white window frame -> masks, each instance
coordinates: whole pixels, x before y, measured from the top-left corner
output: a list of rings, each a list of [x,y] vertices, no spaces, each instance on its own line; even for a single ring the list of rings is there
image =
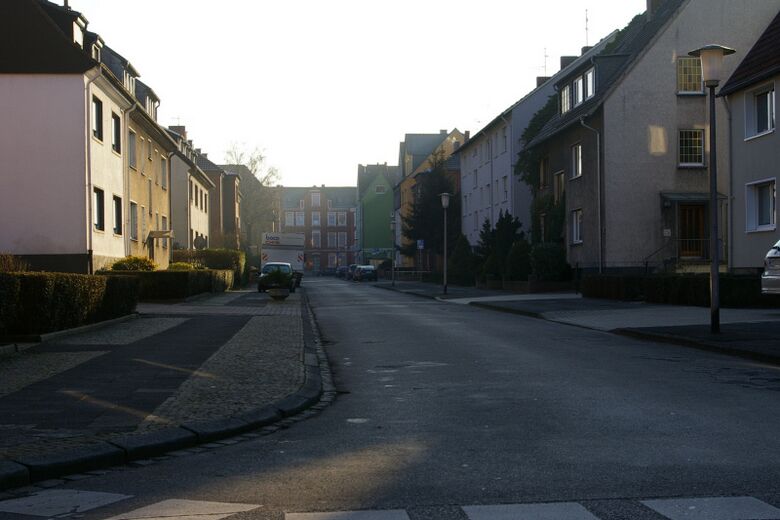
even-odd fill
[[[777,178],[773,177],[750,182],[745,185],[746,233],[767,232],[775,231],[777,227]],[[763,185],[771,184],[773,188],[772,199],[772,206],[770,215],[771,219],[770,223],[762,225],[758,223],[759,218],[758,211],[758,188]]]
[[[575,179],[581,177],[583,172],[582,147],[582,143],[577,143],[571,146],[571,172],[570,179]]]
[[[295,212],[293,211],[286,211],[285,214],[285,227],[295,227]]]
[[[335,227],[337,221],[336,212],[328,212],[327,217],[327,226],[330,227]]]
[[[338,227],[346,227],[347,225],[347,213],[345,212],[338,212],[337,215],[337,221]]]
[[[746,141],[774,133],[776,128],[776,109],[777,101],[775,84],[772,82],[745,93],[745,139]],[[759,95],[770,92],[768,111],[769,128],[759,132],[757,128],[758,111],[757,98]]]
[[[338,232],[337,241],[337,245],[339,248],[343,248],[347,247],[347,232],[343,231],[339,231],[341,232]]]
[[[129,131],[127,147],[128,161],[129,167],[133,169],[137,169],[137,134],[131,128]]]
[[[321,207],[321,196],[320,192],[312,192],[311,195],[311,207],[313,208],[317,208]]]
[[[584,77],[584,82],[585,94],[584,99],[587,100],[593,97],[595,94],[596,87],[595,82],[595,67],[594,67],[585,72]]]
[[[561,110],[561,114],[564,114],[570,111],[572,107],[571,104],[571,89],[570,85],[566,85],[561,89],[560,98]]]
[[[320,227],[321,225],[321,214],[318,212],[312,212],[311,217],[311,226],[314,227]]]
[[[705,158],[706,154],[705,145],[705,134],[703,129],[681,129],[678,131],[677,148],[677,154],[678,166],[684,168],[689,167],[700,168],[705,166]],[[683,132],[695,132],[701,134],[701,147],[702,151],[701,156],[701,162],[683,162],[681,157]]]
[[[582,230],[583,215],[582,214],[582,207],[571,211],[571,243],[574,245],[578,245],[583,243]]]
[[[681,86],[686,86],[681,84],[681,74],[690,72],[685,67],[685,63],[698,67],[700,78],[701,76],[701,63],[700,58],[685,56],[679,56],[675,64],[676,68],[676,90],[678,95],[692,95],[699,96],[705,94],[703,79],[700,83],[700,86],[698,90],[682,89]]]
[[[138,206],[136,202],[131,200],[130,203],[130,213],[129,217],[130,225],[130,239],[134,241],[138,241]]]
[[[338,236],[337,232],[331,231],[330,230],[327,234],[327,247],[329,248],[333,248],[337,247],[337,244]]]
[[[574,81],[572,85],[573,101],[573,105],[574,107],[578,106],[582,104],[585,98],[585,93],[584,76],[578,76]]]
[[[313,248],[321,248],[321,231],[319,230],[312,230],[312,235],[311,243]]]
[[[295,212],[295,227],[304,227],[305,225],[305,212],[299,211],[300,212]]]
[[[105,191],[101,188],[97,187],[93,187],[93,229],[97,231],[105,231]]]
[[[123,205],[122,198],[115,194],[112,197],[112,211],[113,225],[112,229],[114,234],[118,236],[123,236]]]

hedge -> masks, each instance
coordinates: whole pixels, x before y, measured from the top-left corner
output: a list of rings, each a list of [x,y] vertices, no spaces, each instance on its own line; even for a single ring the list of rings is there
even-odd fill
[[[246,255],[243,251],[227,249],[207,249],[203,250],[176,250],[172,252],[171,262],[184,262],[202,266],[209,269],[220,270],[230,269],[234,272],[232,283],[237,288],[247,281],[245,267],[246,269]]]
[[[58,273],[1,273],[0,281],[0,335],[30,335],[46,333],[119,317],[133,312],[138,301],[139,287],[138,281],[131,277],[119,276],[109,279],[101,276]]]
[[[141,301],[180,300],[198,294],[210,292],[223,292],[233,286],[234,274],[232,270],[190,270],[188,271],[141,271],[123,272],[124,275],[130,275],[139,280],[140,286],[140,297]],[[104,272],[103,274],[109,277],[117,276],[115,272]]]
[[[647,276],[617,275],[585,275],[580,283],[583,296],[618,300],[643,300],[651,303],[702,306],[710,306],[710,282],[708,274],[663,274]],[[761,283],[759,275],[746,275],[720,274],[720,304],[724,307],[772,307],[780,305],[780,298],[761,294]]]

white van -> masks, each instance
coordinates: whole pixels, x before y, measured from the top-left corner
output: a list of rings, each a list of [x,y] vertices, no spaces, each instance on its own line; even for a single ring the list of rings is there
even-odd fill
[[[780,295],[780,240],[770,249],[765,258],[765,268],[762,277],[762,294],[776,294]]]

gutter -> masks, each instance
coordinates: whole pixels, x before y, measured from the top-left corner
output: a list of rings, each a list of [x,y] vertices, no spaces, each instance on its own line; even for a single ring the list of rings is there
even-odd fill
[[[598,241],[599,255],[598,253],[599,263],[599,274],[603,274],[604,266],[603,243],[602,207],[601,154],[601,135],[599,131],[589,126],[585,122],[585,118],[584,116],[580,118],[580,125],[588,130],[589,130],[596,134],[597,150],[597,198],[598,220],[598,228],[599,232]]]
[[[86,83],[85,88],[86,119],[85,123],[86,149],[86,199],[87,213],[86,240],[88,260],[88,274],[94,274],[93,253],[93,220],[92,195],[92,181],[91,146],[92,131],[91,124],[92,115],[91,90],[91,85],[100,75],[99,70],[96,75]]]

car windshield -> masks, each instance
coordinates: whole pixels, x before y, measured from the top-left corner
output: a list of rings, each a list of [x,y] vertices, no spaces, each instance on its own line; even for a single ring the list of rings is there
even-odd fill
[[[267,274],[276,271],[280,271],[283,273],[288,274],[292,271],[288,265],[280,264],[270,264],[262,267],[262,273]]]
[[[772,248],[773,250],[777,250],[780,251],[780,241],[778,241]]]

